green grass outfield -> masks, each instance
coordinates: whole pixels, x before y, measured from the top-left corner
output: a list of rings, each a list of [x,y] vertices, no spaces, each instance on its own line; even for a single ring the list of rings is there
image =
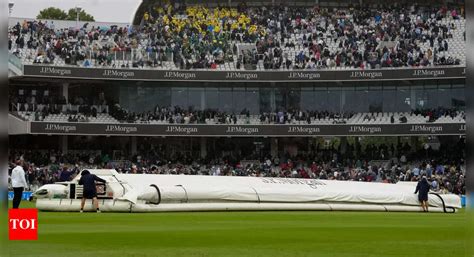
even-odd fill
[[[196,257],[213,256],[218,257],[245,256],[298,257],[296,256],[348,257],[361,256],[365,257],[398,256],[456,257],[463,256],[466,242],[466,215],[464,210],[457,214],[425,213],[339,212],[294,212],[207,212],[131,214],[125,213],[65,213],[39,212],[39,232],[37,241],[9,241],[9,256],[85,256],[89,257],[130,256],[177,256]],[[31,203],[23,202],[21,208],[34,207]]]

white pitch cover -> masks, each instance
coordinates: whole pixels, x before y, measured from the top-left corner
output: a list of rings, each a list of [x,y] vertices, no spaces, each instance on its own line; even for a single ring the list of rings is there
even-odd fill
[[[138,174],[119,174],[113,170],[89,170],[108,181],[108,190],[114,189],[114,200],[103,200],[101,210],[106,211],[129,212],[191,211],[261,210],[344,210],[377,211],[420,211],[418,196],[414,194],[416,183],[412,182],[403,182],[395,184],[368,182],[325,180],[284,178],[213,176],[170,175]],[[54,211],[75,211],[79,209],[79,200],[63,200],[37,197],[37,208],[41,210]],[[446,207],[461,208],[461,201],[459,196],[452,194],[441,194],[442,200],[436,196],[430,194],[429,199],[430,211],[443,211],[443,201]],[[80,175],[72,181],[77,181]],[[45,185],[42,189],[52,185]],[[122,188],[127,189],[124,194]]]

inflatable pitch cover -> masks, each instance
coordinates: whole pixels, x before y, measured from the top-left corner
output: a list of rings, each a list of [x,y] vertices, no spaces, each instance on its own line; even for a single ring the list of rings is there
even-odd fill
[[[101,212],[155,212],[178,211],[225,211],[296,210],[371,211],[422,211],[418,200],[418,195],[414,193],[417,184],[413,182],[401,182],[394,184],[367,182],[283,178],[180,175],[131,174],[120,174],[113,170],[88,170],[106,180],[105,184],[96,183]],[[33,195],[38,209],[44,211],[79,211],[82,194],[82,186],[78,185],[80,174],[71,181],[45,185],[39,188]],[[441,194],[429,193],[430,212],[455,212],[461,208],[461,200],[459,196],[452,194]],[[84,211],[94,211],[91,200],[87,200]]]

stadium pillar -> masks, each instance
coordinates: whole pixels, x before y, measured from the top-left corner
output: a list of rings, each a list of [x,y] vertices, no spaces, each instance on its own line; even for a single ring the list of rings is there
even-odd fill
[[[278,138],[271,138],[270,151],[271,149],[271,156],[274,158],[278,156]]]
[[[59,138],[60,143],[59,141],[59,143],[61,148],[61,152],[64,154],[67,154],[68,152],[68,137],[65,135],[60,135]]]
[[[65,98],[66,99],[66,103],[68,103],[68,91],[69,83],[63,83],[62,86],[62,94]]]
[[[206,158],[207,154],[207,138],[203,137],[201,137],[200,140],[200,157],[202,158]]]
[[[416,109],[416,92],[414,87],[412,87],[414,86],[410,87],[410,106],[412,110]]]
[[[346,90],[342,90],[341,93],[341,99],[340,110],[339,108],[340,113],[343,113],[343,109],[346,103]]]
[[[419,148],[419,137],[417,136],[412,136],[410,137],[411,151],[409,152],[417,151]]]
[[[401,140],[399,139],[402,138],[398,136],[397,138],[396,136],[397,140],[396,146],[400,145],[401,144]],[[400,156],[401,153],[397,150],[399,150],[398,147],[395,147],[395,152],[397,156]]]
[[[200,100],[200,104],[201,110],[207,109],[206,108],[206,104],[204,103],[206,103],[205,99],[206,101],[205,96],[205,89],[201,90]]]
[[[272,112],[277,112],[278,110],[276,109],[275,96],[275,92],[276,84],[275,82],[271,82],[271,87],[273,88],[270,92],[270,108]]]
[[[131,148],[130,151],[132,156],[136,155],[137,153],[137,138],[136,136],[132,136],[131,138],[130,136],[130,142],[131,140],[130,147]]]
[[[345,154],[347,149],[347,137],[343,136],[345,137],[341,137],[340,140],[340,148],[341,154]]]
[[[361,151],[361,138],[359,137],[355,137],[355,157],[358,159],[360,155]]]

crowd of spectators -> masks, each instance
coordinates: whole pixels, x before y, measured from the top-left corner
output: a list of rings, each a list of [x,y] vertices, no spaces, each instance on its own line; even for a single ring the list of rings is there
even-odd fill
[[[152,111],[136,112],[131,112],[117,104],[111,105],[101,105],[101,113],[106,113],[119,122],[146,124],[156,122],[171,124],[253,124],[257,123],[262,124],[312,124],[320,122],[323,120],[329,120],[334,124],[345,124],[358,113],[352,112],[339,112],[312,110],[281,110],[274,112],[261,112],[256,120],[252,120],[250,112],[245,108],[240,113],[222,111],[215,109],[194,110],[192,107],[184,108],[177,106],[169,107],[171,106],[162,107],[157,105]],[[90,117],[96,118],[99,112],[99,106],[87,105],[78,105],[72,110],[73,105],[67,105],[63,109],[61,104],[51,104],[41,105],[37,108],[33,105],[26,107],[29,104],[21,104],[19,111],[34,113],[34,121],[43,121],[49,114],[64,114],[68,116],[68,122],[88,122]],[[416,109],[409,112],[403,112],[396,120],[393,113],[390,117],[390,123],[407,123],[407,117],[415,115],[420,115],[427,118],[427,122],[434,122],[440,118],[445,117],[453,119],[461,115],[464,120],[466,115],[458,108],[453,108],[437,107],[439,108]],[[380,121],[377,112],[368,112],[363,117],[363,121]]]
[[[234,63],[233,68],[256,69],[260,62],[264,69],[331,69],[342,67],[358,69],[444,65],[459,65],[466,61],[451,53],[450,39],[465,42],[465,29],[457,21],[464,22],[464,6],[424,6],[401,4],[389,4],[379,8],[356,6],[336,8],[285,6],[287,5],[251,7],[241,4],[237,8],[219,7],[209,8],[198,5],[187,6],[183,4],[171,3],[151,7],[143,16],[140,26],[108,27],[84,24],[81,28],[56,28],[53,21],[22,21],[9,28],[9,51],[21,58],[25,48],[33,51],[33,63],[55,63],[59,58],[67,65],[123,67],[163,67],[165,62],[174,63],[174,69],[215,69],[224,63]],[[252,47],[240,47],[249,43]],[[120,62],[118,56],[127,59]]]
[[[141,112],[131,112],[117,104],[108,105],[106,101],[93,101],[98,105],[92,105],[90,101],[81,97],[76,97],[70,100],[71,104],[66,104],[65,98],[45,97],[38,100],[33,97],[23,98],[11,97],[10,101],[13,106],[19,106],[15,109],[11,108],[10,111],[15,111],[33,113],[35,121],[43,121],[48,115],[55,114],[64,114],[68,116],[67,122],[89,122],[90,118],[96,118],[99,113],[103,113],[109,115],[119,122],[134,123],[150,123],[157,122],[171,124],[248,124],[257,122],[261,124],[313,124],[323,120],[329,120],[334,124],[345,124],[358,113],[352,112],[337,112],[314,110],[281,110],[273,112],[261,112],[256,120],[251,120],[251,114],[246,108],[238,113],[221,111],[216,109],[212,109],[196,110],[191,107],[185,108],[178,106],[161,106],[157,105],[154,110]],[[427,118],[427,122],[433,122],[442,117],[454,119],[460,115],[465,119],[465,113],[458,108],[451,108],[440,107],[436,108],[416,109],[409,112],[402,113],[395,119],[394,113],[390,117],[390,123],[407,123],[407,117],[415,115],[420,115]],[[363,117],[363,121],[378,121],[377,112],[368,112]]]
[[[411,113],[415,115],[420,115],[429,117],[429,121],[432,122],[436,120],[441,117],[449,117],[453,118],[457,116],[459,112],[455,109],[443,108],[430,108],[432,109],[427,109],[415,110]],[[463,113],[463,118],[465,121],[465,113]]]
[[[172,107],[164,107],[156,106],[155,110],[141,113],[129,112],[118,105],[115,105],[109,114],[117,120],[132,123],[148,123],[154,121],[159,121],[171,124],[205,124],[211,121],[216,124],[237,124],[237,122],[245,124],[250,124],[250,113],[247,109],[243,109],[240,113],[230,113],[212,109],[198,110],[194,110],[191,108],[186,109],[178,106]],[[311,124],[315,120],[331,119],[338,123],[345,123],[346,120],[353,116],[353,113],[347,114],[343,114],[326,111],[311,111],[292,110],[288,111],[268,112],[263,112],[259,115],[258,119],[261,124],[278,124],[301,123]]]
[[[197,175],[279,177],[323,179],[361,181],[387,183],[396,183],[400,181],[417,181],[424,175],[428,177],[434,191],[451,192],[464,195],[466,174],[464,158],[465,141],[461,140],[449,146],[443,145],[436,151],[429,146],[416,150],[407,144],[389,145],[382,144],[378,145],[368,144],[362,150],[360,145],[348,145],[345,151],[336,146],[315,149],[308,153],[291,156],[287,153],[280,156],[265,156],[261,158],[254,156],[209,156],[203,159],[196,158],[178,153],[169,155],[162,151],[148,150],[142,152],[125,160],[113,161],[108,154],[102,154],[98,151],[86,151],[64,154],[59,151],[53,151],[17,150],[10,153],[11,168],[16,158],[25,160],[25,169],[30,189],[34,189],[43,184],[71,180],[81,170],[85,168],[111,168],[123,173],[172,174]]]
[[[455,107],[419,108],[406,112],[392,112],[387,121],[380,121],[379,113],[383,113],[383,117],[390,114],[372,110],[363,114],[351,111],[345,112],[338,112],[323,110],[280,109],[268,112],[263,111],[259,114],[251,113],[246,109],[236,112],[228,112],[216,109],[208,109],[200,110],[190,107],[156,105],[152,110],[140,112],[133,112],[106,98],[104,92],[99,92],[92,97],[80,96],[71,96],[68,100],[63,96],[58,96],[56,91],[53,95],[47,90],[33,90],[27,95],[21,91],[9,91],[10,112],[26,112],[34,115],[34,121],[44,121],[49,115],[56,114],[66,115],[69,122],[86,122],[93,121],[100,114],[107,114],[118,122],[135,123],[152,123],[157,122],[171,124],[314,124],[326,119],[335,124],[344,124],[349,123],[350,119],[358,115],[362,115],[362,122],[368,121],[396,123],[407,123],[410,116],[420,115],[427,118],[426,122],[434,122],[441,118],[460,118],[465,121],[465,113],[462,106]]]
[[[33,114],[33,121],[43,121],[50,115],[54,115],[63,114],[68,116],[67,122],[89,122],[90,118],[96,118],[99,113],[107,113],[109,109],[103,93],[98,93],[95,97],[91,98],[82,96],[76,96],[66,100],[66,97],[57,95],[57,92],[41,89],[43,90],[37,90],[33,89],[28,95],[24,94],[22,89],[17,92],[9,92],[9,112],[23,112]]]

